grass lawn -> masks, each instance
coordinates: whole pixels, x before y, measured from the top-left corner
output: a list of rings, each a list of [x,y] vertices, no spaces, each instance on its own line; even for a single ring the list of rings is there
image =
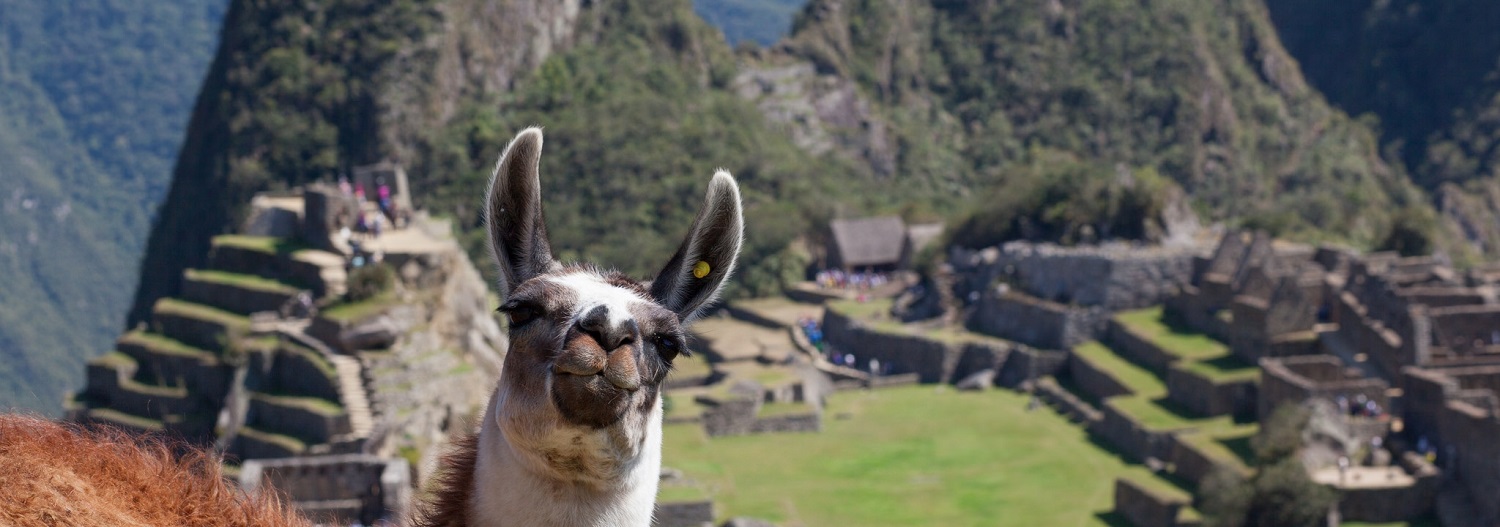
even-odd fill
[[[889,319],[892,300],[888,298],[879,298],[863,302],[855,300],[848,300],[834,301],[827,304],[829,308],[854,319],[867,320],[878,315],[883,318]]]
[[[1228,348],[1222,343],[1204,334],[1182,332],[1166,325],[1162,319],[1163,309],[1158,307],[1122,312],[1114,318],[1138,335],[1158,344],[1166,351],[1187,360],[1208,360],[1220,358],[1229,354]]]
[[[762,517],[781,524],[888,526],[901,525],[1106,526],[1102,513],[1112,509],[1114,479],[1128,475],[1147,480],[1155,478],[1140,466],[1128,465],[1117,456],[1091,442],[1084,431],[1047,408],[1026,412],[1027,397],[1011,392],[962,393],[928,384],[866,392],[841,392],[831,397],[822,433],[762,435],[708,439],[697,425],[669,425],[665,431],[664,464],[680,470],[715,500],[720,517],[744,515]]]

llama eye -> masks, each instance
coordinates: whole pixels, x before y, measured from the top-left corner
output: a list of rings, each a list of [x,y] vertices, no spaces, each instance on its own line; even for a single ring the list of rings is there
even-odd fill
[[[499,310],[507,315],[510,321],[510,327],[515,328],[523,326],[535,319],[540,317],[542,313],[541,309],[533,304],[516,301],[511,301],[500,307]]]
[[[681,336],[664,334],[655,336],[653,340],[658,350],[659,355],[668,361],[672,360],[680,354],[687,356],[691,356],[684,348]]]

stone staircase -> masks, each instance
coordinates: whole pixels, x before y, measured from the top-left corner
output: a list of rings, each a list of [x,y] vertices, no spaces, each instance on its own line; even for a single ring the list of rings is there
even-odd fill
[[[374,427],[374,418],[363,376],[363,367],[359,360],[351,356],[339,354],[320,340],[304,333],[310,322],[306,320],[282,321],[277,328],[278,333],[316,351],[333,365],[336,371],[341,402],[350,419],[351,431],[351,439],[359,440],[368,439]]]

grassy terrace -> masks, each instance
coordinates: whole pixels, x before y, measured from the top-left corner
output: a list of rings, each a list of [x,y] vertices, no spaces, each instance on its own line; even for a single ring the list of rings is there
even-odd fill
[[[260,276],[212,270],[188,269],[185,276],[190,280],[228,285],[249,290],[295,295],[300,289],[288,283]]]
[[[353,323],[379,314],[400,303],[393,291],[386,291],[368,299],[356,302],[335,304],[323,310],[320,315],[343,324]]]
[[[273,237],[239,235],[230,234],[215,236],[212,240],[212,247],[218,247],[223,246],[256,251],[271,254],[290,254],[300,250],[308,248],[305,244],[297,240]]]
[[[1176,366],[1201,375],[1217,383],[1252,380],[1258,377],[1259,372],[1256,366],[1232,355],[1226,345],[1204,334],[1186,331],[1171,327],[1164,322],[1162,308],[1158,306],[1152,308],[1123,312],[1114,318],[1135,334],[1153,342],[1169,353],[1181,358]]]
[[[208,361],[217,360],[217,356],[213,353],[156,333],[139,330],[134,330],[122,335],[119,339],[120,343],[136,345],[146,348],[157,354],[190,358]]]
[[[88,411],[88,416],[92,419],[143,430],[158,431],[163,430],[163,423],[159,420],[134,415],[107,408],[93,408]]]
[[[330,379],[337,379],[337,371],[335,367],[317,351],[293,342],[282,342],[278,349],[282,352],[298,355],[312,363],[323,373]]]
[[[136,360],[129,356],[119,351],[112,351],[104,355],[92,359],[88,361],[91,364],[96,364],[108,367],[117,370],[124,368],[134,367],[138,364]]]
[[[1108,372],[1138,396],[1153,398],[1165,395],[1167,391],[1165,384],[1151,372],[1127,361],[1095,340],[1078,346],[1073,351],[1075,357],[1084,360],[1102,370]]]
[[[246,426],[239,429],[239,434],[248,438],[277,445],[282,447],[293,453],[300,453],[306,450],[306,444],[302,441],[290,436],[268,432],[251,427]]]
[[[887,333],[924,337],[943,342],[960,344],[989,342],[1004,344],[1000,339],[969,331],[961,327],[945,327],[934,329],[915,330],[906,326],[889,315],[893,300],[889,298],[878,298],[862,302],[855,300],[841,300],[829,302],[826,308],[862,322],[871,329]]]
[[[251,395],[253,399],[262,400],[277,406],[296,408],[321,415],[331,417],[344,413],[344,408],[338,403],[317,397],[313,397],[271,394],[256,392]]]
[[[162,298],[155,304],[154,312],[210,321],[229,328],[248,329],[250,322],[248,317],[243,316],[201,304],[192,303],[173,298]]]
[[[1114,479],[1127,475],[1168,492],[1183,492],[1137,465],[1130,465],[1089,439],[1085,431],[1052,411],[1026,411],[1027,397],[1013,392],[962,393],[927,385],[835,394],[824,415],[849,414],[847,419],[826,418],[823,433],[707,438],[698,425],[671,425],[665,429],[664,465],[679,469],[717,502],[720,519],[741,515],[764,517],[780,524],[890,526],[899,525],[1110,526]]]

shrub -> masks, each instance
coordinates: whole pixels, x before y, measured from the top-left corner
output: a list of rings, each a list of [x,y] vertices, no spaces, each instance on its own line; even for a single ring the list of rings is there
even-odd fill
[[[351,302],[356,302],[372,298],[393,288],[395,281],[395,271],[389,266],[383,263],[363,266],[355,269],[349,273],[347,284],[347,299]]]

